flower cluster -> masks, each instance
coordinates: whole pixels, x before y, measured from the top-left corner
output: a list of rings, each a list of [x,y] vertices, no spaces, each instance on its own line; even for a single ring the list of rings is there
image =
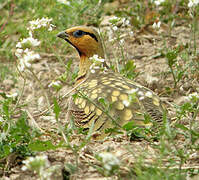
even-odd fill
[[[44,18],[34,20],[29,22],[30,24],[30,26],[26,29],[30,31],[34,31],[36,29],[40,29],[42,27],[47,27],[48,29],[48,31],[52,31],[53,27],[55,27],[54,25],[50,23],[52,20],[52,18],[49,19],[48,17],[46,18],[42,17]]]
[[[102,63],[106,60],[97,56],[99,55],[94,55],[88,59],[92,61],[92,66],[91,64],[90,69],[91,73],[95,73],[95,72],[96,69],[100,69],[102,67]]]
[[[159,29],[161,24],[161,21],[157,21],[159,22],[154,22],[152,26],[154,29]]]
[[[101,58],[96,54],[94,55],[89,59],[91,60],[95,63],[96,62],[104,62],[104,59]]]
[[[98,155],[102,163],[102,165],[105,170],[108,174],[110,174],[115,170],[119,168],[120,161],[119,160],[116,156],[109,152],[102,152]]]
[[[34,30],[43,27],[47,27],[49,31],[51,31],[53,27],[53,25],[49,23],[53,20],[51,19],[42,17],[44,18],[40,19],[37,19],[33,21],[29,21],[30,25],[27,29],[29,32],[29,37],[22,39],[16,44],[16,49],[15,54],[18,59],[19,59],[18,66],[19,71],[23,72],[26,68],[31,68],[31,64],[34,60],[39,59],[40,59],[40,55],[39,54],[34,52],[31,48],[39,46],[41,43],[39,40],[34,38],[33,35]]]
[[[51,176],[51,172],[46,171],[46,168],[50,167],[50,162],[49,164],[48,157],[45,155],[40,155],[42,156],[30,157],[23,161],[24,166],[22,166],[22,169],[23,171],[30,170],[34,172],[39,174],[39,176],[43,179],[48,179],[49,176]]]
[[[109,27],[107,32],[108,32],[109,41],[111,41],[111,42],[115,40],[114,37],[115,32],[119,37],[115,38],[118,40],[118,39],[122,40],[122,36],[121,38],[119,31],[118,33],[118,26],[121,27],[128,27],[132,26],[130,24],[130,20],[126,18],[121,18],[114,16],[109,19],[109,23],[112,25]],[[130,37],[131,36],[133,35],[133,31],[130,30],[129,33]],[[123,41],[120,41],[120,44],[123,45]]]
[[[32,46],[36,46],[40,45],[40,41],[38,41],[38,40],[33,38],[31,31],[30,33],[30,37],[23,39],[21,41],[16,44],[17,49],[18,48],[22,48],[22,46],[27,46],[25,45],[29,46],[27,45]]]
[[[190,8],[195,7],[199,4],[199,0],[189,0],[188,7]]]
[[[114,25],[121,24],[123,26],[130,26],[130,21],[126,18],[120,18],[116,16],[111,17],[109,20],[109,24],[110,22],[113,26],[114,27],[116,26]],[[116,27],[115,29],[117,29]]]
[[[36,52],[29,50],[31,49],[26,48],[25,50],[21,49],[17,49],[15,53],[15,54],[19,59],[18,67],[19,71],[23,72],[26,69],[24,68],[29,68],[31,67],[31,63],[36,59],[40,59],[40,55],[38,53],[34,53]]]
[[[198,92],[194,92],[192,93],[187,96],[187,100],[193,102],[195,102],[199,101],[199,93]]]

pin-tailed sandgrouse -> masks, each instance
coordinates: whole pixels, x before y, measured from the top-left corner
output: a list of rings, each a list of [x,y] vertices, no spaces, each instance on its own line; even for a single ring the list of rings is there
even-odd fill
[[[136,125],[143,126],[153,125],[153,122],[160,123],[162,120],[164,109],[158,96],[151,90],[133,81],[123,77],[120,74],[106,68],[97,68],[93,67],[91,57],[97,55],[102,58],[104,58],[104,52],[100,38],[96,30],[90,27],[79,26],[73,27],[59,33],[57,36],[65,40],[78,50],[80,58],[78,77],[76,81],[76,85],[79,85],[75,92],[79,95],[72,101],[72,105],[70,111],[74,117],[76,124],[84,128],[88,128],[92,126],[94,131],[100,132],[98,138],[102,138],[111,133],[106,134],[105,130],[110,128],[121,127],[125,124],[131,121]],[[151,117],[152,122],[146,122],[146,115]],[[94,68],[94,71],[90,68]]]

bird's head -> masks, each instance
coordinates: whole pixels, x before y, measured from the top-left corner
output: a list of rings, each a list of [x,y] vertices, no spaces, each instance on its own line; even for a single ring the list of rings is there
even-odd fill
[[[69,43],[74,47],[76,48],[79,53],[80,57],[82,56],[91,57],[96,54],[100,57],[104,58],[104,54],[102,45],[100,39],[100,38],[96,30],[92,28],[88,27],[80,26],[76,26],[78,27],[73,27],[61,32],[57,34],[57,37],[61,38],[65,40]]]

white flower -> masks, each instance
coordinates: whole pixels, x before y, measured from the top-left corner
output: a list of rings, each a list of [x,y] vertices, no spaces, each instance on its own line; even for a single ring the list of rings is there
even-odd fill
[[[27,166],[22,166],[21,170],[24,171],[26,171],[28,169]]]
[[[130,21],[128,20],[127,20],[123,23],[127,26],[131,25],[130,24]]]
[[[40,59],[40,55],[39,54],[34,52],[35,51],[29,51],[29,50],[27,47],[24,52],[26,53],[24,54],[23,58],[26,63],[30,63],[32,61],[36,59]]]
[[[51,24],[50,23],[48,30],[48,31],[52,31],[54,27],[57,27],[55,25]]]
[[[23,49],[16,49],[15,56],[19,57],[18,58],[22,57]]]
[[[61,87],[61,82],[59,81],[52,81],[48,86],[48,87],[52,87],[56,90],[57,90],[61,89],[62,85]]]
[[[24,51],[24,53],[22,57],[20,59],[19,57],[19,62],[18,67],[19,71],[22,71],[20,72],[24,71],[25,67],[30,68],[31,66],[32,61],[36,59],[40,59],[40,55],[39,54],[34,52],[35,51],[30,51],[27,47]]]
[[[39,42],[38,40],[33,38],[33,36],[32,38],[31,36],[27,38],[22,40],[21,43],[21,44],[25,44],[28,43],[32,45],[33,46],[38,46],[40,44],[40,40]]]
[[[145,97],[144,98],[144,93],[142,91],[138,91],[138,93],[137,93],[139,96],[139,100],[143,100]]]
[[[154,22],[152,26],[154,29],[159,29],[161,24],[161,21],[157,21],[159,22]]]
[[[144,96],[139,97],[139,100],[143,100],[144,98]]]
[[[155,6],[158,6],[164,2],[166,0],[156,0],[153,2],[157,5]]]
[[[124,18],[122,18],[122,24],[125,26],[129,26],[130,25],[130,21],[128,19]]]
[[[53,29],[51,25],[48,29],[48,31],[52,31]]]
[[[199,101],[199,93],[198,92],[194,92],[190,94],[187,96],[188,101],[189,100],[198,99]]]
[[[17,48],[22,48],[21,42],[18,42],[16,45]]]
[[[140,96],[144,96],[144,93],[141,91],[140,90],[137,94]]]
[[[96,54],[94,55],[88,59],[93,60],[97,62],[104,62],[106,60],[97,56],[99,55]]]
[[[91,60],[92,64],[90,67],[90,71],[91,73],[95,73],[95,70],[103,68],[103,64],[102,63],[106,60],[97,56],[99,55],[93,55],[93,56],[89,58]]]
[[[33,171],[33,172],[38,174],[41,180],[42,179],[50,179],[51,174],[52,176],[53,170],[49,171],[50,165],[49,160],[48,162],[48,157],[45,155],[39,155],[41,156],[31,157],[27,158],[26,160],[22,161],[24,164],[21,169],[24,171],[29,170]]]
[[[113,26],[113,30],[116,31],[117,31],[118,27],[117,29],[117,26]]]
[[[50,87],[60,87],[61,83],[60,81],[53,81],[47,86]]]
[[[132,89],[128,91],[128,94],[134,94],[135,93],[140,89],[138,88],[134,89]]]
[[[24,56],[24,57],[20,59],[20,66],[21,64],[23,68],[18,68],[21,69],[22,72],[25,67],[30,68],[31,66],[30,60],[29,56]]]
[[[119,22],[120,18],[116,16],[114,16],[110,18],[109,21],[116,20],[118,20]]]
[[[0,115],[0,122],[4,122],[3,116],[2,118]]]
[[[199,4],[199,0],[189,0],[188,7],[191,8],[197,6]]]
[[[152,92],[148,91],[145,93],[146,98],[147,97],[152,98]]]
[[[18,96],[18,93],[16,92],[12,94],[9,94],[11,95],[6,94],[6,97],[10,98],[14,98]]]
[[[30,24],[30,25],[27,29],[31,31],[35,30],[33,29],[38,29],[42,27],[51,26],[53,26],[49,23],[52,21],[52,18],[44,18],[44,17],[41,19],[37,19],[29,22]]]
[[[123,104],[127,107],[129,107],[130,103],[128,100],[123,100]]]
[[[134,34],[133,30],[132,32],[131,30],[129,33],[130,36],[133,36]]]
[[[124,43],[124,39],[122,39],[119,41],[122,46]]]
[[[92,72],[90,73],[93,73],[94,75],[95,71],[94,69],[89,70]]]
[[[57,0],[57,2],[70,6],[70,2],[66,0]]]
[[[120,162],[117,157],[112,154],[113,153],[105,152],[101,152],[99,155],[100,158],[102,158],[102,162],[104,167],[107,171],[110,171],[114,169],[115,167],[119,166]]]
[[[48,157],[45,155],[39,155],[41,156],[32,157],[28,157],[26,160],[22,161],[24,165],[22,168],[23,171],[28,170],[26,169],[32,170],[37,172],[37,173],[44,169],[44,168],[49,167],[50,163],[49,165]]]

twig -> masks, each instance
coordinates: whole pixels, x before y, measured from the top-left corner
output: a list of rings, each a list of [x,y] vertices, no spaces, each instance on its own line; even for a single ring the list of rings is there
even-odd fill
[[[15,111],[19,103],[22,98],[24,92],[26,81],[25,77],[24,77],[20,71],[18,70],[18,66],[17,69],[21,76],[24,80],[23,86],[21,92],[21,94],[20,94],[18,99],[17,102],[12,110],[12,113]]]
[[[51,113],[52,111],[51,106],[49,100],[49,99],[45,90],[41,82],[33,71],[32,69],[29,69],[35,79],[36,79],[39,84],[41,89],[42,89],[43,96],[45,97],[47,103],[48,109]]]
[[[79,86],[87,80],[87,79],[86,77],[83,81],[78,84],[73,88],[67,92],[67,93],[62,96],[62,98],[64,98],[69,95],[72,91],[76,90]]]
[[[40,114],[35,114],[34,117],[37,117],[42,115],[49,111],[49,109],[45,109],[45,110],[39,113]],[[49,107],[52,108],[54,106],[52,105]]]
[[[11,3],[10,11],[9,12],[9,16],[7,20],[7,21],[4,22],[0,29],[0,32],[2,32],[5,27],[8,23],[9,20],[12,15],[13,17],[14,12],[13,14],[14,10],[14,3]],[[3,4],[1,8],[2,8],[7,5],[10,1],[7,1],[7,2]]]
[[[26,112],[28,116],[30,119],[29,123],[30,125],[31,126],[38,129],[43,133],[44,132],[39,126],[36,122],[35,120],[28,110],[26,110]]]

